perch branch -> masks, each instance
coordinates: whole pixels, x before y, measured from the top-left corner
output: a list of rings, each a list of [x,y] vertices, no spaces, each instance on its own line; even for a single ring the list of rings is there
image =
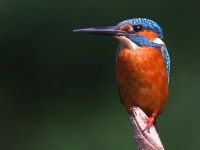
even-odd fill
[[[164,148],[160,139],[159,135],[156,130],[154,126],[153,126],[148,130],[149,129],[145,129],[147,125],[146,123],[148,118],[144,112],[138,107],[135,107],[133,111],[133,116],[131,117],[131,121],[134,128],[134,137],[137,145],[137,149],[140,150],[164,150]]]

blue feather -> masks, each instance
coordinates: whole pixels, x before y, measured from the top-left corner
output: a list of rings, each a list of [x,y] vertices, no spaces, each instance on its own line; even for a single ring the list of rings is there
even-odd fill
[[[170,74],[170,57],[167,49],[165,45],[163,45],[161,49],[163,57],[164,57],[166,67],[168,76],[168,82],[169,84]]]
[[[136,44],[141,47],[145,46],[157,48],[161,48],[161,45],[156,43],[152,42],[145,37],[140,35],[133,35],[131,36],[127,36],[127,38],[128,38]]]

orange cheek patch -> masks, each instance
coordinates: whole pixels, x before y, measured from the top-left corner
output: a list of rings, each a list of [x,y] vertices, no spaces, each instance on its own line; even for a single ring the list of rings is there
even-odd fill
[[[123,30],[129,32],[133,31],[133,27],[132,26],[127,24],[128,25],[124,25],[120,27],[120,30]]]
[[[140,35],[145,37],[149,39],[151,41],[152,41],[157,38],[158,38],[158,37],[157,33],[154,32],[150,30],[146,30],[136,33],[136,35]]]

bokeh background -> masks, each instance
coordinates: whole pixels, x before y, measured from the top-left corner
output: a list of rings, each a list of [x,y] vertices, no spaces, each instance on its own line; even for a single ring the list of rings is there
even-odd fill
[[[159,120],[159,132],[166,149],[175,150],[200,149],[200,127],[200,51],[199,46],[200,40],[199,36],[200,18],[199,8],[200,2],[196,0],[177,1],[173,0],[164,1],[156,0],[152,1],[144,0],[137,1],[131,0],[120,1],[112,0],[14,0],[0,0],[0,103],[0,150],[101,150],[105,149],[126,150],[136,149],[133,139],[132,128],[128,116],[119,99],[115,77],[115,55],[118,42],[113,37],[95,36],[91,36],[72,32],[73,29],[97,26],[107,26],[114,25],[123,20],[136,17],[144,17],[153,19],[163,28],[165,40],[171,57],[172,62],[169,99],[164,111]]]

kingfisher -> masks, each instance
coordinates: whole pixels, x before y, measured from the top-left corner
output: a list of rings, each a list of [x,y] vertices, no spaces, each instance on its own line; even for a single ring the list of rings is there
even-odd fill
[[[162,111],[165,105],[168,96],[168,92],[170,73],[170,59],[168,51],[164,42],[163,41],[163,33],[161,27],[157,23],[152,20],[144,18],[133,18],[121,22],[114,26],[100,27],[87,28],[74,30],[74,32],[79,32],[92,34],[107,35],[115,37],[120,43],[117,49],[116,61],[116,77],[119,89],[120,98],[122,102],[129,114],[129,115],[133,115],[133,108],[137,106],[141,108],[145,112],[148,117],[147,124],[146,128],[150,129],[151,126],[156,123],[158,117]]]

